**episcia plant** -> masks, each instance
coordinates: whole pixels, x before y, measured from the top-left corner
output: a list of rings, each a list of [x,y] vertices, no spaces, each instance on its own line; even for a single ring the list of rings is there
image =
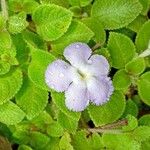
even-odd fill
[[[0,150],[100,150],[149,150],[150,148],[150,19],[150,0],[21,0],[1,0],[0,11]]]

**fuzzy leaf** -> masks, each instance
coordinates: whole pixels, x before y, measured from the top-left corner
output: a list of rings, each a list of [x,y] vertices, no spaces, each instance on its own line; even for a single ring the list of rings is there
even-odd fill
[[[150,105],[150,93],[149,95],[150,87],[150,72],[147,72],[145,73],[141,76],[139,81],[138,82],[138,88],[139,94],[141,98],[142,101],[148,105]]]
[[[150,21],[148,21],[144,23],[140,29],[136,37],[136,39],[135,43],[137,48],[137,52],[141,53],[142,52],[148,48],[148,46],[150,39],[150,29],[149,31],[150,27]]]
[[[15,34],[19,33],[25,29],[28,25],[27,21],[26,20],[26,13],[24,12],[22,12],[18,14],[10,17],[8,21],[8,28],[9,32],[13,33],[11,34]]]
[[[125,90],[126,91],[131,84],[131,79],[129,75],[129,73],[128,75],[124,69],[120,69],[122,70],[117,71],[114,76],[113,79],[113,84],[116,90]]]
[[[45,82],[45,72],[47,68],[47,67],[51,62],[55,60],[54,56],[48,53],[41,50],[35,50],[37,51],[33,52],[32,56],[32,60],[30,65],[28,69],[28,73],[29,77],[37,87],[39,87],[45,90],[48,90],[48,88]]]
[[[115,29],[123,27],[127,25],[133,21],[138,15],[141,12],[142,8],[141,4],[137,1],[139,0],[127,0],[129,1],[123,0],[116,0],[118,1],[112,0],[102,0],[104,1],[97,0],[93,5],[91,14],[92,16],[97,18],[105,27],[107,29]]]
[[[112,61],[112,66],[118,69],[121,68],[123,68],[135,55],[135,47],[133,43],[128,37],[123,35],[123,34],[112,32],[111,31],[108,43],[108,50],[109,50]]]
[[[32,148],[26,145],[20,145],[18,149],[19,150],[32,150]]]
[[[84,7],[88,5],[93,1],[91,0],[69,0],[70,5],[75,6],[76,6]]]
[[[58,121],[58,123],[65,129],[69,132],[72,133],[74,133],[77,129],[78,125],[78,121],[76,120],[74,120],[70,117],[69,117],[60,111],[58,115],[58,119],[57,117]]]
[[[96,126],[99,126],[114,122],[115,121],[121,116],[125,108],[125,99],[122,93],[118,91],[117,91],[115,92],[114,92],[109,101],[105,104],[104,104],[101,106],[90,105],[88,109],[89,114],[92,120]]]
[[[150,114],[147,114],[143,116],[139,119],[139,125],[141,125],[150,126]]]
[[[8,73],[0,77],[0,105],[6,102],[15,96],[15,95],[19,90],[21,88],[22,82],[22,74],[21,70],[17,69],[13,71],[11,71]]]
[[[104,29],[100,22],[94,18],[86,18],[81,21],[84,23],[94,32],[95,36],[93,37],[95,42],[97,43],[101,43],[99,44],[103,45],[106,39],[106,34]]]
[[[40,114],[46,106],[48,102],[48,92],[37,87],[27,78],[25,78],[24,81],[23,85],[21,89],[17,95],[16,96],[16,101],[17,103],[22,109],[26,114],[27,119],[31,120],[33,118]]]
[[[126,64],[125,69],[129,74],[138,75],[140,74],[145,70],[146,66],[144,58],[136,58],[130,61],[130,62]]]
[[[37,8],[32,17],[33,17],[33,21],[35,22],[37,30],[37,32],[44,40],[51,41],[55,40],[62,36],[67,30],[70,24],[72,19],[72,15],[71,11],[68,10],[62,7],[52,4],[48,5],[42,5]]]
[[[59,137],[63,135],[63,131],[64,131],[60,124],[58,122],[54,122],[48,126],[47,129],[47,134],[53,137]]]
[[[80,22],[74,21],[73,21],[68,30],[62,37],[57,40],[53,42],[52,43],[52,50],[56,51],[56,53],[62,54],[64,50],[65,47],[74,42],[83,42],[87,43],[94,35],[94,34],[87,26]]]
[[[68,110],[68,109],[65,105],[65,97],[63,93],[51,92],[52,99],[56,105],[66,116],[71,117],[71,119],[74,119],[76,121],[80,119],[80,113],[79,112],[75,112]]]
[[[13,125],[18,123],[22,121],[22,120],[25,116],[25,114],[17,105],[10,101],[11,102],[8,102],[2,105],[0,105],[0,115],[1,113],[0,118],[0,122],[1,122],[8,125]]]

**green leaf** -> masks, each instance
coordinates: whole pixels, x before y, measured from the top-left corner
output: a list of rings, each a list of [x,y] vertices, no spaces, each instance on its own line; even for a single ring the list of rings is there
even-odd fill
[[[150,126],[150,114],[147,114],[143,116],[139,119],[139,125],[141,125]]]
[[[145,15],[146,16],[149,9],[149,3],[150,5],[149,0],[139,0],[142,5],[143,8],[141,14]]]
[[[18,149],[19,150],[32,150],[32,148],[26,145],[20,145]]]
[[[11,102],[8,102],[2,105],[0,105],[0,115],[1,113],[0,118],[0,122],[5,123],[3,124],[11,125],[16,124],[22,121],[22,120],[25,116],[25,114],[17,105],[10,101]]]
[[[106,29],[115,29],[120,28],[126,26],[134,20],[138,15],[141,12],[142,8],[141,4],[137,1],[139,0],[127,0],[129,1],[123,0],[116,0],[118,1],[112,0],[104,0],[102,1],[98,0],[96,1],[95,1],[92,8],[92,12],[91,13],[92,17],[96,17],[102,23]]]
[[[124,112],[123,117],[124,117],[130,114],[131,115],[135,117],[137,117],[138,113],[138,106],[137,105],[133,100],[129,99],[126,103],[125,111]]]
[[[108,43],[108,50],[109,50],[112,61],[112,66],[118,69],[121,68],[123,68],[135,55],[135,47],[133,43],[128,37],[123,35],[119,33],[111,32],[110,35]]]
[[[70,145],[71,140],[70,135],[67,133],[65,133],[60,140],[59,144],[60,150],[74,150],[71,144]]]
[[[98,43],[100,43],[100,45],[103,45],[106,39],[106,34],[104,29],[100,22],[95,18],[84,18],[86,19],[82,19],[83,24],[84,23],[94,32],[95,36],[93,37],[95,42]]]
[[[129,135],[125,134],[103,134],[103,136],[102,136],[104,144],[107,150],[108,149],[123,150],[141,150],[140,148],[140,144],[136,141]]]
[[[138,125],[138,121],[137,120],[134,116],[130,115],[127,115],[126,119],[127,119],[128,124],[127,125],[122,127],[123,131],[131,131],[135,129]]]
[[[54,122],[48,126],[47,129],[47,134],[53,137],[58,137],[62,136],[64,131],[60,124],[58,122]]]
[[[29,77],[37,87],[39,87],[45,90],[48,90],[48,88],[45,82],[45,72],[47,68],[48,65],[55,60],[55,57],[49,53],[45,52],[41,50],[36,50],[36,51],[32,53],[32,60],[30,66],[29,64],[28,73]]]
[[[72,15],[71,11],[68,10],[62,7],[52,4],[48,5],[42,5],[37,8],[34,13],[32,17],[33,17],[33,21],[35,22],[37,30],[37,32],[44,40],[51,41],[55,40],[62,36],[67,30],[70,24],[72,19]]]
[[[131,84],[131,79],[129,75],[129,73],[128,75],[124,69],[120,69],[122,70],[117,71],[114,76],[113,79],[113,84],[116,90],[121,90],[126,91]]]
[[[120,118],[120,117],[124,111],[125,107],[125,100],[124,96],[121,92],[117,91],[115,91],[108,102],[105,104],[101,106],[90,105],[88,109],[89,114],[91,118],[95,125],[96,126],[101,126],[106,124],[111,123],[115,121]]]
[[[10,71],[10,72],[6,74],[1,76],[0,79],[0,94],[1,92],[0,97],[0,105],[6,102],[15,96],[15,95],[19,90],[21,88],[22,82],[22,74],[21,70],[17,69],[14,69],[14,71]]]
[[[44,150],[45,148],[46,147],[47,147],[48,142],[49,144],[50,138],[49,137],[44,134],[43,134],[39,132],[34,131],[34,133],[33,131],[30,135],[30,144],[32,148],[33,146],[33,149]]]
[[[148,20],[146,16],[141,15],[140,14],[137,18],[128,25],[128,28],[132,30],[133,31],[138,33],[143,24]]]
[[[25,77],[24,82],[22,87],[16,96],[16,101],[18,105],[26,114],[27,119],[31,120],[33,118],[40,114],[46,106],[48,102],[48,92],[37,87],[27,78],[26,79]]]
[[[134,130],[132,134],[134,135],[132,135],[137,141],[141,142],[144,141],[150,137],[150,127],[148,126],[140,126]]]
[[[51,95],[52,99],[56,105],[66,116],[71,117],[71,119],[76,120],[74,121],[78,121],[80,118],[80,113],[78,112],[74,112],[69,110],[65,105],[65,97],[63,93],[51,92]]]
[[[75,6],[76,6],[84,7],[88,5],[93,1],[91,0],[69,0],[70,5]]]
[[[57,40],[52,42],[52,50],[53,50],[57,53],[62,54],[64,50],[65,47],[74,42],[85,42],[85,43],[89,42],[89,41],[94,35],[94,34],[87,26],[82,23],[77,21],[73,21],[68,30],[62,37]]]
[[[65,129],[69,132],[72,133],[74,133],[77,129],[78,125],[78,121],[76,120],[74,120],[70,117],[69,117],[62,112],[60,111],[58,115],[58,119],[57,117],[58,121],[58,123]]]
[[[136,39],[135,43],[137,48],[137,52],[141,53],[142,52],[148,48],[148,44],[150,40],[150,29],[149,31],[150,27],[150,21],[147,21],[147,23],[146,21],[140,29],[136,37]]]
[[[138,82],[138,91],[142,101],[148,105],[150,105],[150,93],[149,95],[150,87],[150,71],[145,73],[140,77],[140,78]]]
[[[89,142],[88,143],[88,139],[86,137],[86,132],[84,131],[79,131],[73,136],[72,143],[72,144],[74,148],[74,150],[91,150],[91,146]]]
[[[11,32],[13,34],[21,33],[28,25],[27,21],[26,20],[26,13],[24,12],[22,12],[18,14],[10,17],[8,21],[8,28],[9,32]]]
[[[132,60],[126,64],[125,69],[129,74],[138,75],[140,74],[145,70],[146,66],[144,58],[136,58]]]

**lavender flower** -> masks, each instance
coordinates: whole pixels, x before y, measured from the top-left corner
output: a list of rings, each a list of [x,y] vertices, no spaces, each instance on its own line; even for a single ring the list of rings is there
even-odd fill
[[[82,111],[88,106],[90,101],[96,105],[101,105],[109,100],[110,97],[114,89],[112,83],[112,82],[108,76],[109,70],[109,66],[108,62],[105,57],[104,57],[100,55],[91,55],[92,52],[89,46],[83,43],[78,42],[76,43],[71,44],[65,48],[64,53],[65,58],[70,62],[70,64],[65,62],[65,61],[59,59],[50,64],[47,68],[45,75],[46,82],[49,87],[57,91],[58,92],[64,92],[65,90],[65,103],[68,108],[69,109],[75,111]]]

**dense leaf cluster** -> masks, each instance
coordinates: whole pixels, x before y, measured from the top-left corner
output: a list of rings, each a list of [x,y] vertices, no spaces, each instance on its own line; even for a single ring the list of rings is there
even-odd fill
[[[8,0],[5,4],[5,0],[1,0],[0,25],[0,150],[11,150],[12,148],[20,150],[96,150],[100,149],[127,150],[150,150],[150,144],[150,58],[147,54],[150,50],[150,0]],[[101,106],[90,105],[84,112],[72,112],[67,109],[64,102],[64,94],[55,92],[47,87],[44,76],[47,65],[59,58],[64,59],[62,54],[65,47],[69,44],[74,42],[82,42],[87,43],[93,50],[93,54],[101,54],[107,58],[111,66],[110,77],[112,78],[115,91],[108,102]]]

